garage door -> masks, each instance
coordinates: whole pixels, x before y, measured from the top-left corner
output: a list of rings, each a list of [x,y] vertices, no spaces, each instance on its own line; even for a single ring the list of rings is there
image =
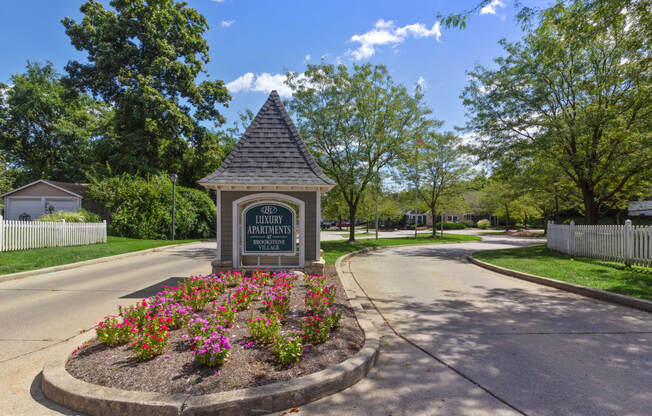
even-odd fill
[[[78,203],[77,199],[73,199],[65,198],[67,199],[50,198],[46,198],[46,206],[49,207],[51,206],[54,211],[63,211],[74,212],[78,211]]]
[[[43,215],[44,209],[41,198],[24,198],[16,199],[10,197],[7,218],[9,220],[18,220],[21,215],[26,214],[33,220],[34,220]]]

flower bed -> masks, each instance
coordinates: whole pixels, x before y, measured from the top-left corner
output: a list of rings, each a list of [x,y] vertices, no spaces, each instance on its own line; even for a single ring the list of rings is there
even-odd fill
[[[357,352],[364,341],[364,335],[358,326],[333,267],[325,276],[309,276],[299,279],[288,273],[257,271],[249,278],[236,273],[192,277],[176,288],[165,288],[155,296],[141,301],[130,307],[119,307],[119,315],[107,317],[95,327],[99,338],[75,351],[65,368],[75,377],[91,383],[123,389],[167,393],[204,394],[266,384],[316,372],[342,361]]]

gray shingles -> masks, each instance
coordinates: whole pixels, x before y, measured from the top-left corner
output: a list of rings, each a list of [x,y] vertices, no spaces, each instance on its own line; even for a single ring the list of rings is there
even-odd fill
[[[276,91],[272,91],[269,97],[232,151],[223,162],[219,169],[198,182],[203,185],[214,184],[276,184],[283,185],[287,184],[306,185],[334,185],[333,181],[324,174],[314,160],[284,107]]]

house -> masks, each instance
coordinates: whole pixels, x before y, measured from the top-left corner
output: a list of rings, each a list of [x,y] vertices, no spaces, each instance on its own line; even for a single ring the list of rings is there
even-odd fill
[[[430,216],[430,211],[424,212],[416,212],[413,210],[404,210],[404,215],[406,219],[406,224],[411,225],[415,224],[415,219],[419,226],[427,224],[427,220]]]
[[[652,216],[652,197],[647,200],[641,201],[630,201],[628,205],[628,216],[632,217],[639,216]]]
[[[79,210],[82,206],[82,201],[86,188],[86,184],[71,183],[40,179],[21,187],[0,195],[4,200],[4,217],[8,220],[35,220],[45,214],[56,211],[69,211],[74,212]]]

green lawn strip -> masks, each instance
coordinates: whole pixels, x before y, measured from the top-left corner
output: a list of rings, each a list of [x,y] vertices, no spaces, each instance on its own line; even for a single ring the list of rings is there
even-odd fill
[[[473,235],[449,234],[444,234],[444,238],[439,238],[435,239],[427,237],[411,237],[395,238],[363,239],[359,240],[352,244],[345,241],[321,241],[321,247],[324,251],[324,258],[327,264],[334,264],[337,258],[351,252],[370,247],[375,247],[420,244],[453,242],[474,241],[481,240],[481,238]]]
[[[0,275],[13,273],[72,263],[92,259],[142,250],[169,245],[192,242],[200,240],[143,240],[108,236],[106,244],[99,244],[80,246],[45,248],[4,252],[0,252]]]
[[[648,300],[652,300],[652,268],[640,267],[626,267],[622,264],[587,258],[577,257],[571,260],[570,256],[547,249],[544,245],[486,251],[476,253],[472,256],[479,260],[502,267],[518,271],[589,287]]]

